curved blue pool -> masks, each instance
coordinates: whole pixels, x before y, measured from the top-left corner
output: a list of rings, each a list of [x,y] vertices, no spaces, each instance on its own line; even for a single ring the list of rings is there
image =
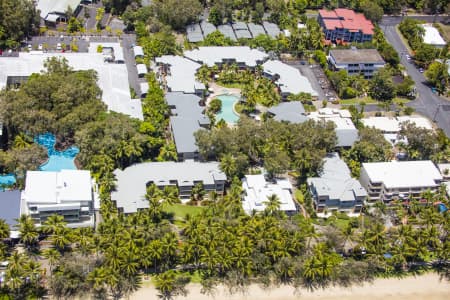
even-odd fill
[[[216,114],[216,119],[218,122],[221,118],[222,119],[228,123],[234,124],[239,120],[239,116],[235,113],[233,108],[234,104],[238,102],[240,98],[238,96],[231,94],[224,94],[216,97],[216,98],[220,99],[222,103],[222,107],[220,112]]]
[[[67,149],[63,151],[57,151],[54,147],[56,139],[54,135],[49,133],[39,135],[33,140],[40,145],[43,146],[47,149],[49,158],[48,161],[41,165],[39,168],[42,171],[59,171],[64,169],[75,170],[77,169],[74,163],[74,160],[79,151],[78,147],[72,146]]]

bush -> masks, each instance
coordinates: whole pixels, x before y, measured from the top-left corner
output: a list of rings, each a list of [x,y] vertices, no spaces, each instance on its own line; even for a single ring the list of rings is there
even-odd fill
[[[78,52],[79,50],[78,45],[75,43],[71,43],[70,48],[71,46],[71,51],[74,52]]]
[[[103,46],[102,45],[98,45],[97,48],[97,53],[102,53],[103,50]]]
[[[220,111],[222,107],[222,103],[220,99],[216,98],[213,98],[209,104],[209,110],[214,113],[216,113]]]
[[[357,96],[357,92],[354,88],[348,87],[346,87],[343,91],[341,97],[344,99],[348,99],[355,98]]]
[[[404,114],[409,116],[410,115],[415,111],[415,109],[411,107],[405,107],[403,113],[404,111]]]
[[[381,117],[383,115],[382,112],[377,111],[375,114],[376,117]]]

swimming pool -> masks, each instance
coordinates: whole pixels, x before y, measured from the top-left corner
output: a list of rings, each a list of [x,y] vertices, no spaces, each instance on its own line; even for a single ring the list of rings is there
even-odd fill
[[[14,175],[12,174],[7,174],[3,175],[0,175],[0,190],[5,190],[3,189],[7,186],[11,186],[15,184],[16,183],[16,179]]]
[[[222,119],[228,123],[234,124],[239,120],[239,116],[234,112],[233,108],[234,104],[238,102],[239,101],[239,97],[235,95],[231,94],[224,94],[216,97],[216,98],[220,99],[222,103],[222,107],[220,112],[216,115],[216,119],[218,122],[221,118]]]
[[[44,171],[60,171],[64,169],[73,170],[77,169],[74,163],[74,159],[79,152],[78,148],[74,146],[70,147],[64,151],[57,151],[54,147],[56,139],[54,135],[49,133],[39,135],[35,138],[35,142],[47,148],[49,158],[48,161],[43,164],[39,167],[39,170]]]

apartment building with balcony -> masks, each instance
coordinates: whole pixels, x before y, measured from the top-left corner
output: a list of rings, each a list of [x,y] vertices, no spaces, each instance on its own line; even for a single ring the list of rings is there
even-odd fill
[[[194,186],[201,183],[205,192],[217,192],[220,196],[225,190],[226,175],[220,170],[218,162],[199,162],[191,160],[187,160],[182,162],[150,162],[135,164],[124,169],[125,170],[116,169],[114,173],[117,179],[116,190],[111,193],[111,198],[120,212],[127,214],[135,213],[139,210],[145,209],[149,207],[149,202],[145,197],[147,187],[153,184],[162,189],[166,186],[174,186],[178,188],[180,201],[186,202],[190,199]]]
[[[332,43],[370,42],[372,40],[374,33],[374,27],[371,21],[367,20],[363,14],[353,12],[353,10],[340,8],[341,9],[329,10],[323,9],[319,10],[318,21],[323,30],[326,40],[330,43]]]
[[[342,70],[346,70],[349,75],[363,75],[365,79],[369,79],[373,77],[374,73],[379,69],[385,66],[385,63],[381,56],[376,49],[359,49],[354,48],[350,49],[346,49],[330,50],[329,54],[328,59],[329,64],[332,70],[338,71]]]
[[[385,162],[363,163],[361,168],[360,179],[360,183],[368,191],[368,201],[373,203],[378,200],[382,200],[386,203],[396,199],[419,199],[422,192],[429,190],[436,191],[441,185],[443,178],[440,172],[433,162],[429,161],[399,161]]]
[[[21,195],[22,214],[29,214],[37,226],[41,226],[50,215],[57,214],[63,216],[67,226],[72,228],[83,227],[93,227],[95,224],[95,203],[98,203],[98,197],[96,191],[95,183],[91,177],[90,171],[84,170],[62,170],[58,172],[27,171],[26,177],[25,188]]]
[[[318,215],[326,216],[328,212],[337,211],[351,215],[359,215],[367,197],[367,192],[361,185],[359,181],[351,177],[351,173],[348,167],[337,153],[330,153],[324,160],[323,170],[319,177],[314,177],[306,179],[313,198],[314,207]]]

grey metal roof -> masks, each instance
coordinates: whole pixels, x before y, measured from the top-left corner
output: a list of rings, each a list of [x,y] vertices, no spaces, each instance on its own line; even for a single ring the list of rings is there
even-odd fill
[[[189,42],[194,42],[192,43],[200,42],[204,40],[203,34],[201,28],[199,24],[191,24],[193,25],[188,25],[186,28],[187,38]]]
[[[205,37],[213,32],[217,30],[215,25],[204,20],[200,23],[200,26],[203,32],[204,37]]]
[[[268,109],[268,112],[274,115],[274,119],[278,121],[286,121],[292,123],[302,123],[308,120],[308,118],[305,114],[305,111],[303,105],[300,101],[293,101],[291,102],[283,102],[275,106]]]
[[[172,117],[171,115],[170,120],[175,144],[178,153],[190,153],[197,152],[198,148],[195,141],[194,133],[200,129],[201,129],[200,125],[209,125],[209,119],[202,113],[204,108],[199,105],[200,97],[193,94],[186,94],[179,92],[170,92],[166,94],[166,100],[171,109]]]
[[[341,159],[337,153],[330,153],[324,160],[324,164],[322,174],[318,177],[308,178],[308,184],[313,185],[316,191],[319,196],[328,196],[332,200],[354,201],[355,197],[362,196],[362,197],[367,196],[367,193],[358,180],[351,177],[351,173],[345,162]]]
[[[248,23],[248,28],[254,38],[262,34],[262,35],[266,35],[266,31],[265,31],[263,26],[258,24],[252,23]]]
[[[338,140],[337,145],[339,147],[351,147],[358,139],[358,131],[355,127],[355,129],[342,129],[336,128],[336,135]]]
[[[223,24],[225,25],[220,25],[216,28],[226,37],[229,37],[231,40],[236,41],[236,36],[233,30],[232,26],[231,26],[227,24]]]
[[[9,226],[11,230],[15,229],[13,228],[17,223],[15,219],[19,219],[21,212],[20,205],[21,207],[21,192],[18,190],[11,190],[9,191],[4,191],[0,192],[0,219],[4,219]]]
[[[376,49],[358,49],[340,49],[330,50],[329,54],[334,60],[337,64],[358,63],[366,63],[383,64],[385,63],[383,59],[379,53]]]
[[[122,208],[124,213],[133,213],[142,208],[148,208],[148,202],[145,198],[146,190],[146,185],[151,181],[158,185],[166,185],[173,184],[174,180],[178,186],[192,186],[195,181],[202,181],[205,185],[213,184],[219,181],[226,181],[226,176],[219,168],[219,162],[203,162],[185,161],[183,162],[151,162],[136,164],[129,167],[123,170],[118,169],[114,171],[117,180],[116,191],[112,192],[111,199],[117,203],[117,207]]]
[[[38,0],[37,3],[36,7],[39,11],[40,9],[40,14],[41,18],[45,19],[48,14],[53,13],[65,14],[66,11],[69,6],[73,12],[80,4],[81,0],[57,0],[59,1],[51,0]]]
[[[268,35],[274,38],[278,36],[280,33],[281,32],[279,28],[276,24],[265,21],[263,22],[263,26]]]

